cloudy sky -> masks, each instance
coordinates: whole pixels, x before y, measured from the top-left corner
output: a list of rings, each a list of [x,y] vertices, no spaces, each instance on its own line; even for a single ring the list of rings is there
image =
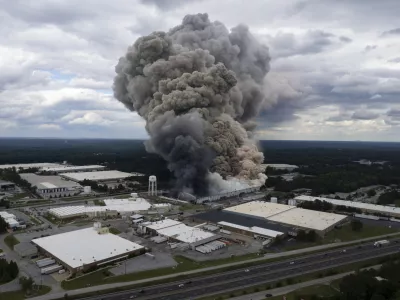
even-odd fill
[[[269,47],[272,59],[270,72],[265,80],[265,88],[269,103],[259,115],[258,138],[265,139],[400,141],[400,24],[398,16],[400,0],[295,0],[291,1],[261,0],[199,0],[195,1],[171,0],[0,0],[0,137],[35,137],[146,138],[144,123],[136,113],[129,112],[113,98],[111,89],[115,66],[119,58],[139,36],[148,34],[155,30],[166,30],[179,24],[186,14],[208,13],[211,20],[220,20],[230,29],[240,23],[247,24],[255,36]]]

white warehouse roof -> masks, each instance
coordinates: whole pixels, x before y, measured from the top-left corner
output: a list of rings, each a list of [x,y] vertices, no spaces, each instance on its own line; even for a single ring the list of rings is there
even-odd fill
[[[246,202],[247,203],[224,209],[224,211],[239,213],[265,219],[271,221],[288,225],[297,226],[317,230],[324,230],[346,218],[346,216],[330,213],[320,212],[298,208],[294,206],[274,203],[259,201]]]
[[[267,218],[276,214],[295,208],[295,206],[291,206],[282,204],[266,202],[262,201],[253,201],[231,207],[224,209],[224,211],[234,212],[238,213],[247,214],[263,218]]]
[[[55,216],[60,218],[67,217],[72,216],[70,217],[84,215],[91,212],[101,212],[105,211],[110,210],[110,209],[104,206],[85,206],[81,205],[83,206],[69,206],[53,208],[49,209],[49,213],[50,213]]]
[[[146,227],[153,230],[157,230],[157,231],[162,229],[165,228],[173,226],[180,224],[182,224],[181,222],[173,220],[174,219],[164,219],[164,220],[153,222],[148,225],[146,225]]]
[[[250,232],[252,232],[255,234],[257,234],[270,237],[274,237],[274,238],[280,235],[283,235],[284,233],[255,226],[251,227],[248,227],[232,223],[223,221],[216,223],[223,226],[227,226],[233,228]]]
[[[267,219],[274,222],[276,222],[296,226],[322,231],[333,226],[343,220],[348,216],[331,213],[322,212],[299,208],[295,208],[276,215]]]
[[[199,228],[197,228],[189,227],[192,229],[187,231],[179,233],[178,235],[174,236],[174,238],[184,243],[189,243],[189,244],[198,242],[215,236],[215,235],[209,232],[203,230]]]
[[[399,207],[395,207],[379,205],[367,203],[350,201],[333,199],[329,198],[317,197],[303,195],[296,197],[293,199],[300,201],[312,201],[319,200],[329,202],[333,204],[334,205],[340,205],[357,208],[367,210],[385,213],[395,213],[400,215],[400,209]]]
[[[116,210],[120,212],[128,212],[145,211],[150,209],[151,208],[151,204],[146,200],[142,198],[132,198],[130,199],[108,199],[104,200],[104,202],[107,208],[112,210]]]
[[[118,256],[143,248],[143,246],[129,241],[111,233],[99,234],[94,227],[73,231],[42,238],[34,239],[33,242],[44,249],[52,255],[72,267],[75,268],[98,261],[106,260]]]
[[[81,181],[85,180],[85,179],[94,181],[111,180],[117,180],[126,178],[132,176],[132,174],[115,170],[110,170],[112,171],[99,171],[91,172],[69,173],[60,173],[60,176],[76,181]]]
[[[70,171],[87,170],[100,169],[104,169],[105,167],[106,166],[96,165],[88,165],[84,166],[55,166],[57,167],[51,166],[46,166],[39,169],[42,171],[55,172],[59,172],[66,171],[66,172]]]
[[[11,168],[15,167],[18,171],[19,168],[25,169],[32,168],[53,167],[58,167],[62,166],[61,164],[53,163],[30,163],[26,164],[14,164],[0,165],[0,169],[4,169]]]

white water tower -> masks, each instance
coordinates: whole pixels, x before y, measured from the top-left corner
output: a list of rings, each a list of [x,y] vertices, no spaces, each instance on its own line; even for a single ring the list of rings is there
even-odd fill
[[[157,195],[157,180],[156,176],[152,175],[150,177],[149,175],[149,180],[148,195],[155,196]]]

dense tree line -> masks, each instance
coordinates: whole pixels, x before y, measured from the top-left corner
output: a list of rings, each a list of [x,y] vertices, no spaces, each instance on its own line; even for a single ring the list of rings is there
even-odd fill
[[[318,211],[328,212],[329,211],[334,211],[350,213],[358,213],[358,214],[362,213],[361,209],[346,206],[342,205],[336,205],[336,206],[331,203],[326,201],[322,201],[317,199],[318,200],[312,201],[305,201],[298,204],[297,206],[301,208],[313,210]]]
[[[18,274],[19,270],[18,265],[13,261],[8,262],[6,259],[0,259],[0,283],[5,283],[10,281],[16,278]]]
[[[10,168],[6,169],[0,169],[0,179],[12,182],[21,187],[33,193],[37,192],[36,191],[36,187],[31,185],[29,182],[21,178],[21,177],[15,168]]]
[[[8,225],[2,217],[0,217],[0,234],[3,233],[5,233],[7,231],[8,227]]]
[[[396,201],[400,200],[400,193],[396,190],[391,190],[391,191],[381,194],[378,199],[378,204],[385,205],[391,204],[395,204]]]

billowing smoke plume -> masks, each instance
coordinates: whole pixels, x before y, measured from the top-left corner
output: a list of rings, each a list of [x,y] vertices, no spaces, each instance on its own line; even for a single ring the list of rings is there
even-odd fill
[[[151,137],[146,143],[146,149],[162,156],[177,179],[177,190],[202,195],[219,192],[240,185],[262,184],[265,180],[262,167],[263,155],[258,149],[251,135],[256,125],[252,120],[256,117],[264,99],[263,80],[269,69],[270,58],[268,48],[258,43],[245,25],[240,25],[229,31],[221,22],[210,22],[207,14],[186,15],[182,23],[168,32],[156,32],[138,39],[119,60],[114,81],[114,96],[128,108],[136,112],[146,120],[146,129]]]

